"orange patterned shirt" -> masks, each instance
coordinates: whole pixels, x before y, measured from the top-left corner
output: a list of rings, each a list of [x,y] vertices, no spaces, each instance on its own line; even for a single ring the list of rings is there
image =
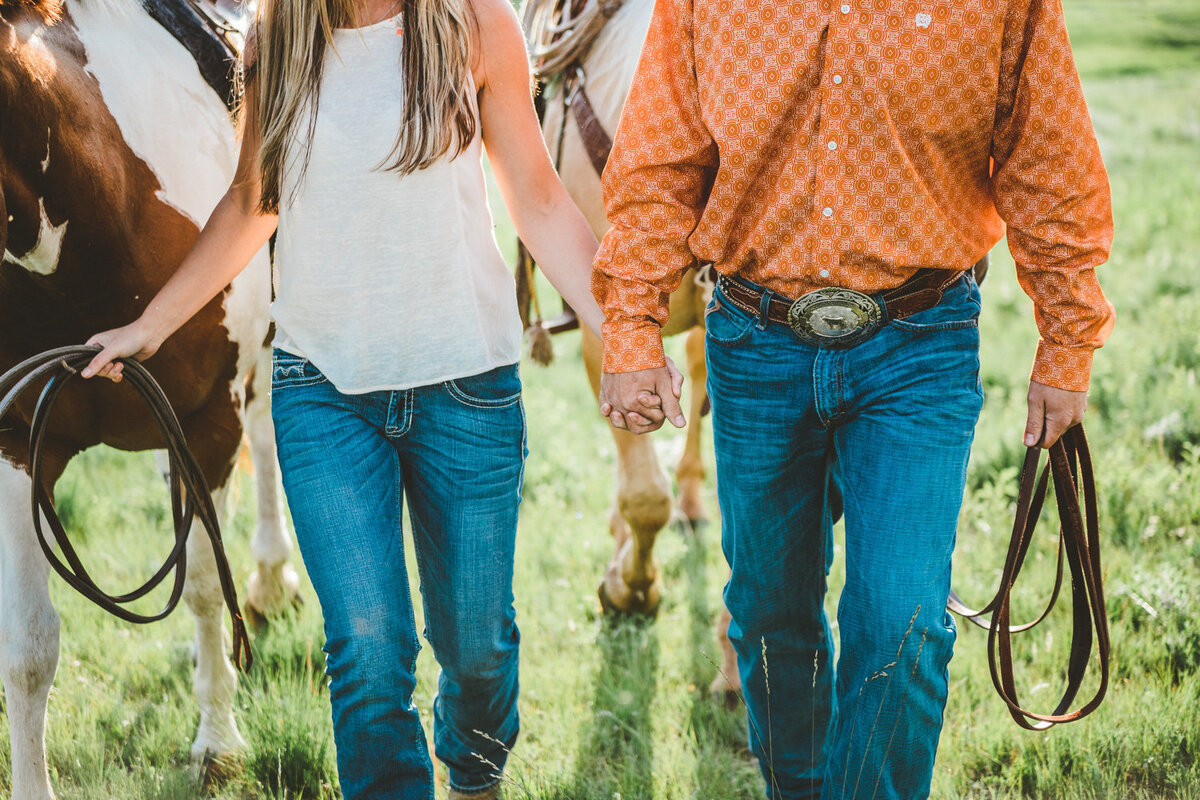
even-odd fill
[[[1060,388],[1086,390],[1093,351],[1106,340],[1115,315],[1098,284],[1093,268],[1107,259],[1112,235],[1110,191],[1072,57],[1059,0],[659,0],[604,177],[606,208],[613,227],[603,241],[593,276],[593,291],[605,311],[604,369],[613,373],[662,366],[661,327],[667,320],[668,299],[692,264],[703,261],[793,298],[828,285],[875,293],[897,286],[923,266],[966,270],[1007,233],[1022,287],[1033,298],[1040,337],[1032,379]]]

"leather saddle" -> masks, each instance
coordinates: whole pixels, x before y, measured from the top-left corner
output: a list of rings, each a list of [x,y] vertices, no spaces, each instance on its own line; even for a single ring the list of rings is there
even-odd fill
[[[244,40],[244,23],[206,0],[141,0],[143,6],[153,19],[157,22],[188,50],[195,61],[203,78],[217,93],[232,112],[238,102],[238,90],[235,72]]]

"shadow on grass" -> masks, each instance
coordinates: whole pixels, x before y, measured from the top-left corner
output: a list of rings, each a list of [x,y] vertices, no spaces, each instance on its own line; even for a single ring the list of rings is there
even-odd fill
[[[574,777],[553,796],[571,800],[609,800],[617,796],[650,798],[653,794],[653,728],[650,714],[657,690],[657,677],[660,649],[657,633],[653,620],[627,616],[606,616],[601,618],[597,644],[601,658],[595,682],[592,717],[582,725],[579,740],[583,743],[578,752]]]
[[[682,529],[688,546],[683,565],[686,584],[689,662],[688,674],[691,687],[691,703],[688,713],[689,734],[694,738],[698,752],[695,762],[695,784],[705,798],[757,798],[761,796],[757,770],[747,748],[745,708],[740,702],[731,707],[707,690],[720,669],[721,655],[716,648],[716,624],[721,608],[721,587],[710,582],[707,567],[706,548],[718,544],[705,539],[712,536],[713,527],[703,525]]]

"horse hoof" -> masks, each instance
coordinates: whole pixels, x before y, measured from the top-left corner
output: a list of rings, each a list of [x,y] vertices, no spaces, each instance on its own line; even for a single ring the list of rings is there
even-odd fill
[[[226,786],[240,774],[243,768],[241,757],[235,754],[218,755],[211,753],[206,753],[199,763],[195,765],[197,784],[203,792],[208,793]]]
[[[614,600],[610,593],[607,585],[607,581],[602,581],[598,588],[597,592],[602,612],[605,614],[612,614],[619,613],[623,610]]]
[[[634,591],[623,585],[610,587],[610,581],[606,579],[600,585],[597,592],[602,610],[606,614],[627,614],[650,617],[656,617],[661,601],[661,595],[657,579],[646,591]]]
[[[692,518],[686,517],[681,517],[674,522],[676,528],[680,534],[686,537],[690,536],[697,539],[701,539],[708,525],[708,519],[705,517]]]
[[[710,685],[709,692],[726,710],[735,710],[743,701],[740,686],[735,685],[723,675],[718,675]]]
[[[270,579],[264,578],[261,570],[255,571],[250,577],[247,588],[247,598],[244,604],[243,612],[246,622],[257,632],[261,632],[269,626],[270,620],[281,616],[300,607],[303,602],[299,592],[299,578],[294,568],[289,564],[285,564],[280,567],[269,571]]]
[[[247,601],[243,603],[242,614],[245,622],[248,628],[258,634],[264,633],[269,626],[267,617],[254,605]]]
[[[276,620],[288,613],[293,612],[301,608],[303,604],[303,598],[298,593],[290,598],[290,602],[278,606],[268,611],[264,610],[257,604],[248,599],[243,605],[243,617],[248,626],[257,634],[261,634],[269,629],[272,620]]]
[[[644,592],[638,593],[641,603],[636,613],[651,617],[656,617],[660,606],[661,601],[660,582],[656,579],[652,585]]]
[[[718,696],[718,700],[723,708],[730,711],[736,710],[744,701],[742,694],[738,691],[723,691]]]

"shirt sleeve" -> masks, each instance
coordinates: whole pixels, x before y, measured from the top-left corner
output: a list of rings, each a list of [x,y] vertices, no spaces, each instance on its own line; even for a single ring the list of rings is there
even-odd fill
[[[1093,351],[1105,342],[1114,323],[1114,307],[1104,298],[1094,268],[1108,259],[1113,232],[1110,189],[1072,56],[1060,0],[1012,0],[1004,33],[993,150],[993,182],[996,207],[1008,226],[1008,240],[1022,288],[1033,299],[1040,338],[1031,379],[1062,389],[1082,391],[1088,388]]]
[[[711,187],[718,160],[716,146],[702,118],[693,54],[692,0],[657,0],[647,38],[614,140],[614,146],[603,179],[606,213],[612,227],[604,238],[593,269],[592,292],[606,314],[603,329],[603,370],[611,373],[653,368],[665,364],[660,330],[669,317],[669,298],[694,260],[688,241],[699,221]]]

